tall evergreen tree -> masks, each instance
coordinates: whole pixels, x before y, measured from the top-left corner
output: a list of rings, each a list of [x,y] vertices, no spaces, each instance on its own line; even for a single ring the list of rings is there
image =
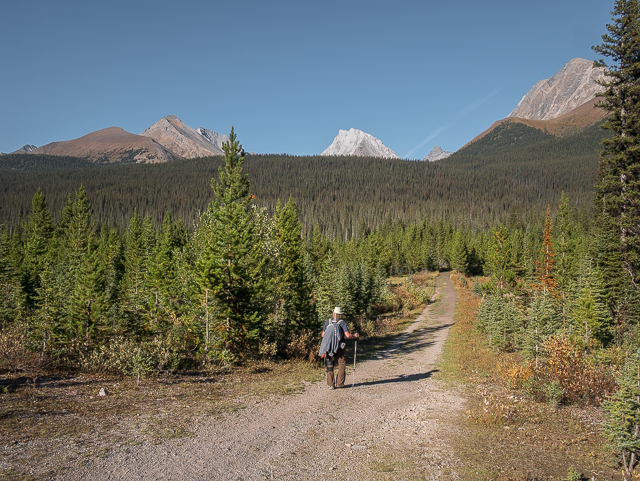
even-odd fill
[[[605,424],[605,432],[614,450],[619,452],[622,458],[623,472],[625,481],[629,481],[635,478],[634,471],[640,455],[640,353],[635,352],[627,360],[617,379],[620,388],[604,404],[604,410],[607,415],[607,420]]]
[[[235,359],[251,349],[257,348],[259,337],[262,331],[265,313],[264,304],[271,280],[266,269],[269,259],[263,255],[261,238],[257,235],[255,216],[252,207],[253,196],[249,190],[250,186],[248,176],[243,170],[244,152],[232,127],[228,142],[223,143],[224,165],[219,168],[219,180],[212,179],[211,184],[215,197],[201,217],[197,235],[201,246],[201,254],[197,262],[197,270],[203,291],[207,291],[218,305],[216,325],[223,348]]]
[[[543,343],[560,329],[561,325],[561,318],[556,301],[551,295],[549,291],[536,292],[529,307],[527,323],[522,347],[525,354],[529,357],[535,359],[537,364],[541,351]]]
[[[573,238],[573,234],[577,226],[572,221],[570,217],[571,213],[569,206],[569,202],[563,191],[554,222],[554,237],[553,242],[556,252],[556,261],[555,278],[557,282],[558,290],[558,297],[560,304],[563,323],[566,319],[566,306],[569,287],[575,272],[574,260],[575,242]]]
[[[2,226],[0,226],[0,328],[4,329],[10,324],[19,319],[22,311],[23,301],[22,289],[19,282],[18,269],[14,263],[11,254],[11,240],[8,231]]]
[[[25,231],[26,242],[24,248],[24,256],[22,270],[24,292],[28,295],[27,302],[32,305],[31,299],[40,285],[40,273],[46,266],[46,264],[52,262],[52,239],[54,235],[54,223],[44,195],[39,188],[33,198],[31,210],[28,219]]]
[[[305,327],[310,327],[313,320],[310,307],[311,295],[311,286],[306,278],[304,268],[304,245],[301,235],[301,225],[298,219],[296,204],[291,196],[283,208],[278,204],[274,217],[274,230],[273,235],[278,254],[277,263],[275,267],[276,275],[275,289],[276,309],[282,314],[283,334],[285,338],[295,331]]]
[[[593,340],[600,344],[604,344],[611,339],[611,317],[606,305],[604,284],[601,273],[593,265],[591,259],[585,257],[581,264],[577,279],[574,284],[572,296],[568,308],[568,320],[571,336],[575,340],[586,345]]]
[[[608,33],[602,36],[602,44],[592,47],[601,57],[594,65],[606,68],[606,79],[599,83],[606,89],[600,95],[602,99],[597,105],[610,113],[602,127],[612,134],[603,140],[603,150],[600,157],[598,179],[596,186],[596,215],[611,217],[620,240],[621,261],[634,286],[640,290],[640,2],[636,0],[616,0],[612,16],[613,22],[606,26]]]
[[[465,236],[461,230],[458,230],[454,233],[449,255],[451,268],[458,272],[465,274],[468,272],[469,266],[469,253]]]
[[[150,309],[149,302],[151,298],[148,279],[148,269],[149,259],[146,254],[151,250],[146,247],[143,226],[138,215],[135,211],[129,222],[129,227],[124,236],[124,270],[121,282],[121,290],[122,307],[126,320],[124,330],[134,334],[148,333],[150,326]]]
[[[124,270],[122,244],[120,237],[115,229],[110,229],[103,223],[98,244],[97,258],[102,270],[102,275],[100,281],[99,289],[103,294],[103,318],[101,319],[99,328],[101,332],[101,336],[107,338],[112,335],[120,335],[124,334],[124,325],[121,306],[120,288],[120,284]]]
[[[98,313],[102,308],[102,293],[99,288],[101,282],[102,266],[98,263],[94,226],[91,220],[91,209],[85,189],[81,186],[75,193],[75,198],[68,211],[62,234],[59,258],[58,274],[60,294],[64,295],[63,308],[63,314],[64,320],[61,326],[67,340],[75,339],[89,345],[92,340],[92,335],[96,327]]]

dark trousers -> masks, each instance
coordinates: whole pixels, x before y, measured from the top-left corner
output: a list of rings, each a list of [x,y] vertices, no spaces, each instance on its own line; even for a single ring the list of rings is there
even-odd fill
[[[345,386],[346,372],[346,349],[338,349],[335,355],[331,358],[327,356],[326,364],[327,370],[327,384],[330,386],[334,386],[341,388]],[[334,367],[337,360],[338,367],[337,380],[334,374]]]

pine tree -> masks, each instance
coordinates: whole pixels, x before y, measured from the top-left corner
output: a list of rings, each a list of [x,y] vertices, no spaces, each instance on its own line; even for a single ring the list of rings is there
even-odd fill
[[[435,271],[439,269],[437,254],[436,243],[432,236],[428,236],[423,244],[422,255],[423,253],[423,263],[426,269],[430,271]]]
[[[323,264],[317,277],[315,306],[319,319],[323,321],[329,318],[335,306],[339,306],[336,286],[339,272],[332,252],[330,252],[325,259]]]
[[[46,352],[58,339],[59,329],[66,327],[60,323],[63,293],[59,291],[56,276],[56,272],[53,266],[45,266],[40,275],[40,281],[34,297],[38,307],[33,316],[33,330],[31,334],[36,344],[40,347],[42,352]]]
[[[223,143],[224,157],[224,166],[219,168],[219,180],[212,179],[211,185],[215,195],[207,210],[201,217],[197,235],[201,246],[201,254],[196,265],[202,290],[208,292],[218,305],[216,324],[225,354],[237,359],[249,350],[257,348],[266,309],[264,304],[271,280],[267,271],[268,258],[263,256],[262,239],[257,235],[255,216],[251,207],[254,196],[249,191],[250,186],[247,174],[243,172],[244,152],[232,127],[228,143]]]
[[[310,244],[309,250],[316,274],[320,272],[324,263],[326,257],[329,253],[331,245],[327,238],[322,235],[319,225],[317,223],[314,227]]]
[[[98,262],[102,270],[101,282],[98,288],[103,294],[103,310],[99,325],[100,334],[105,340],[111,336],[124,334],[125,325],[121,308],[120,285],[124,269],[122,243],[117,231],[109,228],[103,223],[98,243],[97,252]]]
[[[613,23],[607,25],[608,34],[602,35],[602,44],[592,47],[602,58],[595,62],[596,66],[606,68],[606,79],[600,83],[606,89],[599,95],[603,98],[597,105],[610,113],[602,127],[610,132],[611,136],[603,140],[603,150],[600,157],[596,195],[596,214],[611,217],[620,241],[621,261],[634,286],[640,290],[640,100],[640,3],[636,0],[616,0],[612,16]]]

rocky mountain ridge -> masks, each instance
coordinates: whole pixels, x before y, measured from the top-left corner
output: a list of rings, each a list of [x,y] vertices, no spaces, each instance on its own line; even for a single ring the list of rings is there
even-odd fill
[[[593,99],[604,88],[596,82],[605,79],[605,70],[601,68],[595,68],[592,61],[580,58],[573,58],[565,66],[550,78],[538,81],[520,101],[516,107],[508,116],[532,120],[549,120],[557,118],[568,113]]]
[[[182,158],[192,158],[223,154],[222,143],[228,141],[229,137],[201,127],[194,129],[188,126],[177,117],[172,114],[163,118],[146,129],[139,135],[151,138],[171,152],[176,156]]]
[[[496,121],[488,128],[466,144],[463,148],[487,135],[499,126],[511,122],[522,123],[529,126],[557,136],[576,133],[596,123],[600,122],[607,116],[607,112],[597,107],[597,100],[596,94],[604,89],[595,81],[605,79],[604,69],[594,68],[593,62],[583,59],[577,58],[571,60],[551,78],[537,82],[523,98],[509,116],[504,119]]]
[[[398,159],[399,157],[394,151],[384,145],[381,140],[369,134],[357,129],[352,128],[348,131],[340,129],[338,134],[334,139],[331,145],[324,150],[320,155],[325,156],[351,156],[368,157],[391,158]]]

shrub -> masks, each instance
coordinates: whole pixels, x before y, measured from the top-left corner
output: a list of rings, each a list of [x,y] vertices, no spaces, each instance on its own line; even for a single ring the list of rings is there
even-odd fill
[[[504,359],[498,368],[507,387],[521,390],[534,399],[547,402],[555,406],[564,402],[600,405],[606,397],[616,391],[615,370],[608,362],[609,356],[589,356],[564,335],[550,337],[543,345],[543,355],[537,366],[534,360],[519,361],[512,359]]]
[[[314,360],[318,350],[318,335],[311,330],[305,329],[297,333],[292,334],[286,348],[286,353],[288,357],[298,359],[307,359],[311,361]]]
[[[181,360],[179,352],[172,346],[170,341],[157,339],[141,342],[119,336],[110,340],[108,344],[100,346],[94,350],[81,353],[79,363],[84,370],[96,372],[108,372],[116,374],[131,375],[143,377],[153,371],[173,371],[178,368]]]
[[[565,335],[558,335],[550,338],[543,344],[545,358],[541,370],[542,377],[548,380],[548,383],[557,382],[560,388],[564,390],[562,400],[572,403],[591,403],[599,406],[605,398],[617,389],[614,373],[610,367],[597,363],[594,358],[588,356],[574,344]]]
[[[30,340],[26,326],[20,325],[15,325],[0,331],[0,370],[6,370],[14,372],[21,371],[36,371],[44,369],[51,366],[51,360],[47,353],[37,352],[29,349]]]

